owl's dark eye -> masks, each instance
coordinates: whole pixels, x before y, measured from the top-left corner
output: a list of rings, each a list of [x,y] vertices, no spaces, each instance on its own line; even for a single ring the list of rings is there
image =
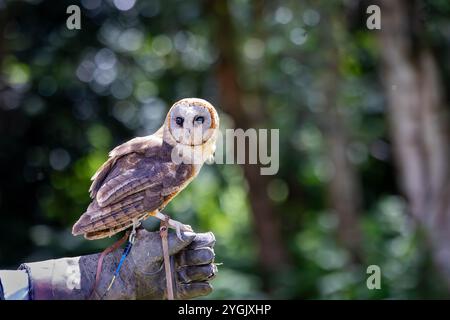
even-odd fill
[[[204,123],[204,117],[203,116],[200,116],[196,117],[194,121],[195,121],[202,124]]]
[[[180,117],[176,117],[176,124],[180,126],[182,126],[184,122],[184,118]]]

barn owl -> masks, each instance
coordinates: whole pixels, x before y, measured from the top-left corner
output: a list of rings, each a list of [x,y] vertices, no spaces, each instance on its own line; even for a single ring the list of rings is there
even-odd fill
[[[151,135],[143,137],[138,137],[118,146],[110,152],[109,158],[97,171],[92,178],[92,184],[89,190],[92,201],[87,210],[74,225],[72,232],[75,236],[83,234],[86,239],[98,239],[111,236],[130,227],[134,226],[152,215],[162,220],[167,217],[161,212],[166,205],[196,177],[205,161],[213,156],[219,124],[219,117],[213,106],[207,101],[196,98],[186,98],[175,103],[170,109],[161,128]],[[181,239],[181,231],[192,231],[191,227],[169,218],[168,225],[177,230],[177,234]]]

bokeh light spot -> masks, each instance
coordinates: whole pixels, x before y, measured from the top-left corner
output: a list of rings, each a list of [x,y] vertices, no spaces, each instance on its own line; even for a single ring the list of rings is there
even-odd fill
[[[51,151],[49,157],[49,161],[52,168],[56,170],[61,171],[65,169],[69,164],[71,159],[69,154],[66,150],[59,148]]]
[[[121,10],[122,11],[127,11],[131,9],[135,5],[136,1],[137,0],[114,0],[113,2],[117,9]]]
[[[289,8],[285,7],[279,7],[275,12],[275,19],[278,23],[282,24],[286,24],[290,22],[291,21],[293,17],[293,13],[292,12]]]
[[[255,38],[251,38],[245,42],[243,50],[246,57],[251,60],[257,60],[261,59],[263,55],[265,50],[265,46],[263,42],[259,39]]]

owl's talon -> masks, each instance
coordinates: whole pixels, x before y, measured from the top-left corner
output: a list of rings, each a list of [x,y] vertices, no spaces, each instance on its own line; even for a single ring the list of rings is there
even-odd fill
[[[176,234],[179,240],[182,241],[183,241],[182,234],[181,236],[181,231],[179,226],[177,226],[176,229]]]
[[[180,241],[184,241],[182,237],[182,235],[181,231],[184,231],[193,232],[193,230],[191,226],[183,224],[177,221],[170,219],[169,218],[168,224],[171,228],[175,229],[176,233],[177,236]]]
[[[186,225],[178,221],[171,219],[167,216],[160,212],[157,212],[154,216],[159,219],[167,222],[169,228],[175,229],[177,237],[181,240],[179,241],[184,241],[182,237],[182,231],[185,232],[193,232],[193,230],[191,226],[190,225]]]

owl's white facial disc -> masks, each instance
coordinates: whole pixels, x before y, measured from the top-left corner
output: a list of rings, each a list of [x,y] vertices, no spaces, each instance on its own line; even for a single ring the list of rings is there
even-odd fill
[[[177,143],[185,145],[196,146],[201,145],[209,139],[213,135],[214,128],[211,128],[213,123],[210,112],[207,107],[194,101],[190,101],[186,99],[177,103],[171,108],[169,120],[169,126],[170,133]]]

